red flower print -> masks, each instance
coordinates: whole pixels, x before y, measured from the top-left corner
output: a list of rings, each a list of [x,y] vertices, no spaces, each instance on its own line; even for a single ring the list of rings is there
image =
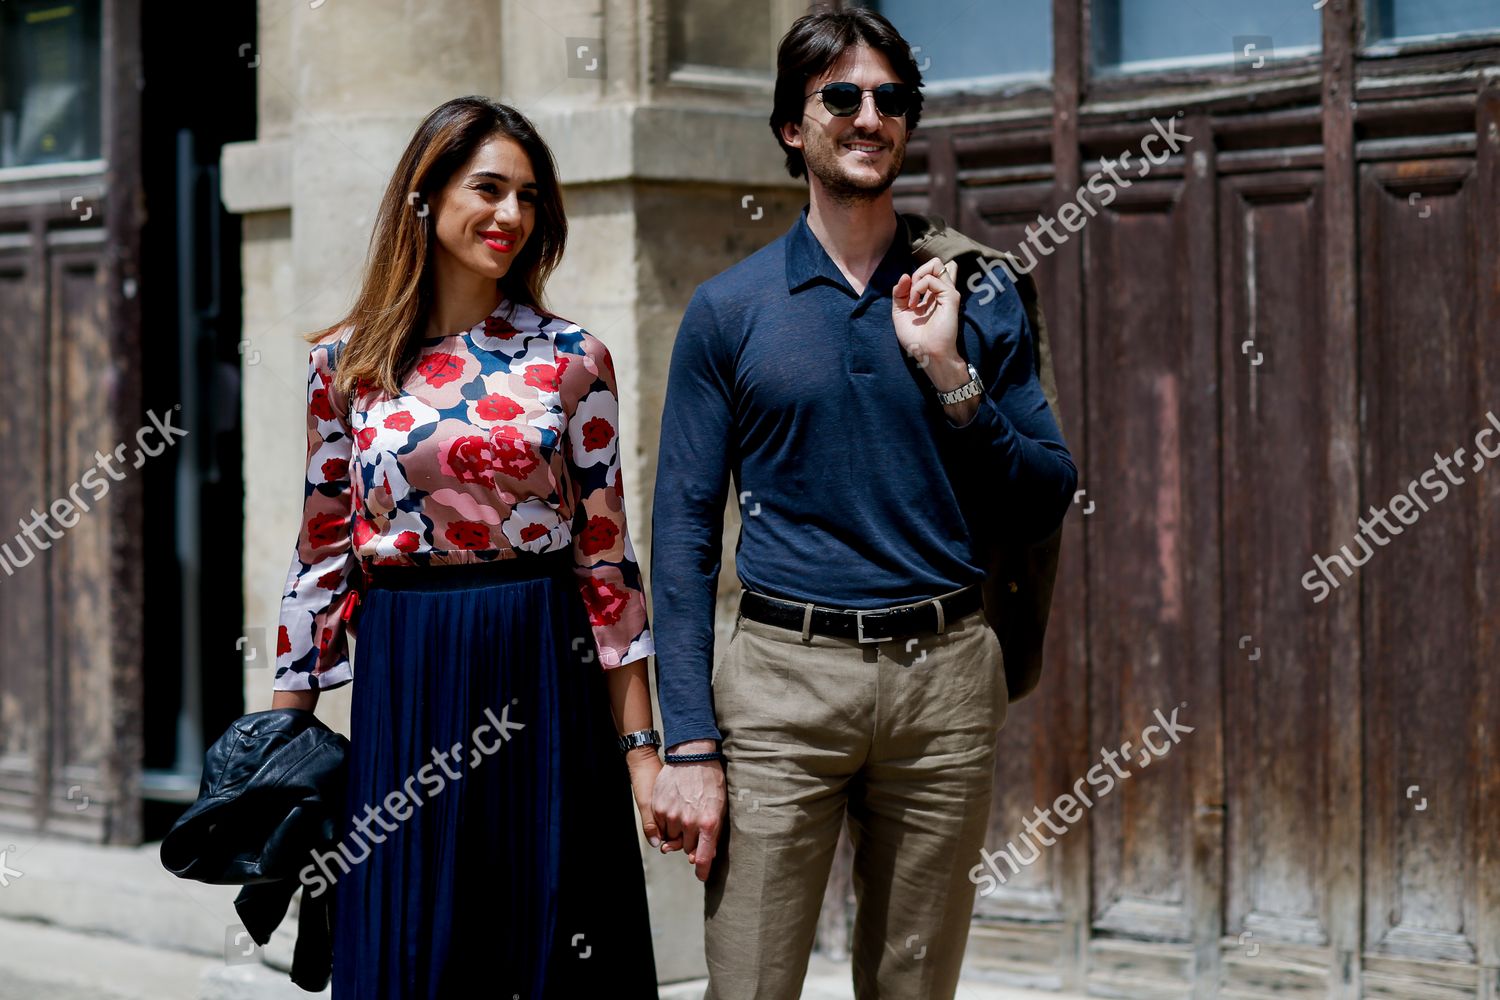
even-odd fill
[[[524,378],[525,384],[548,392],[558,392],[562,364],[556,366],[541,364],[529,366],[525,371]]]
[[[338,571],[331,571],[320,576],[317,581],[317,586],[323,589],[332,591],[338,587],[342,580],[342,574]]]
[[[519,331],[505,320],[497,316],[488,316],[485,321],[485,332],[487,336],[503,339],[510,339]]]
[[[589,518],[580,540],[581,550],[588,555],[593,555],[612,547],[619,532],[619,528],[613,520],[605,516],[596,515]]]
[[[448,450],[442,461],[445,471],[464,483],[480,483],[493,487],[492,451],[490,442],[483,436],[471,435],[458,438],[449,443]]]
[[[446,353],[435,353],[426,357],[418,367],[417,372],[433,387],[440,387],[459,378],[463,369],[462,360],[457,356]]]
[[[384,427],[404,432],[410,431],[414,422],[414,418],[410,412],[404,410],[388,415],[383,422]]]
[[[314,390],[310,403],[310,410],[321,420],[330,421],[334,419],[334,414],[326,386]]]
[[[482,419],[488,421],[503,421],[512,419],[524,412],[524,408],[515,401],[499,394],[491,393],[481,398],[476,405],[477,415]]]
[[[489,534],[487,526],[479,522],[469,521],[458,521],[448,526],[444,534],[452,544],[461,549],[481,549],[487,547],[489,540]]]
[[[353,538],[356,546],[363,549],[377,533],[375,527],[363,517],[356,514],[354,520]]]
[[[292,646],[287,627],[283,625],[279,627],[277,654],[279,656],[284,655],[291,652]]]
[[[348,461],[344,459],[330,458],[325,461],[322,466],[322,474],[325,482],[335,482],[348,478]]]
[[[332,628],[324,628],[319,639],[319,648],[320,652],[326,652],[332,636]]]
[[[365,427],[355,433],[355,437],[361,449],[366,450],[370,449],[374,441],[377,434],[377,429],[373,427]]]
[[[581,593],[592,624],[596,626],[604,626],[611,625],[619,621],[630,592],[595,578],[589,578],[583,585]]]
[[[494,467],[511,477],[524,480],[538,465],[539,461],[531,452],[519,428],[514,426],[502,426],[492,430],[490,440],[494,456]]]
[[[420,543],[420,535],[412,531],[403,531],[397,537],[394,544],[399,551],[408,552],[416,551]]]
[[[307,524],[309,542],[315,547],[320,548],[334,544],[338,541],[341,531],[345,530],[346,520],[345,515],[336,513],[327,513],[314,516]]]
[[[521,527],[519,534],[523,542],[529,542],[548,534],[548,530],[545,525],[538,523],[532,523]]]
[[[585,451],[593,451],[606,447],[613,438],[615,432],[613,427],[608,420],[602,417],[593,417],[584,424],[583,431],[583,439]]]

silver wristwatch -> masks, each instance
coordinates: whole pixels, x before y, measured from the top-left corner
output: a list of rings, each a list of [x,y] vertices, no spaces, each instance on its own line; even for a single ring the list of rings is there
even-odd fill
[[[978,373],[972,364],[966,364],[970,377],[970,381],[948,392],[938,392],[937,397],[943,405],[959,402],[980,394],[983,389]]]
[[[621,751],[625,752],[640,746],[661,746],[661,736],[655,729],[644,729],[635,731],[620,737],[618,742]]]

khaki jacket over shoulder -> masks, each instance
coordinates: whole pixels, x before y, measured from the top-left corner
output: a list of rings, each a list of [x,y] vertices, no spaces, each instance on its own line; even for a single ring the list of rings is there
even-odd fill
[[[1014,702],[1030,693],[1038,683],[1043,665],[1043,643],[1058,563],[1063,523],[1047,538],[1027,544],[998,540],[989,555],[987,576],[983,588],[985,614],[1001,641],[1009,701]],[[934,257],[959,262],[959,287],[963,290],[984,259],[1004,264],[1013,279],[1035,338],[1039,380],[1055,421],[1062,426],[1047,330],[1034,282],[1016,256],[988,247],[950,228],[940,217],[901,212],[912,252],[919,263]]]

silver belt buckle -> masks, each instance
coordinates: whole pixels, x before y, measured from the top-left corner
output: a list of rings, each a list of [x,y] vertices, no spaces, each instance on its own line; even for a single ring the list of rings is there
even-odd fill
[[[866,612],[862,610],[856,610],[856,629],[857,641],[860,643],[877,643],[885,641],[889,641],[890,637],[866,637],[863,632],[863,617]],[[874,609],[869,613],[881,613],[883,609]]]

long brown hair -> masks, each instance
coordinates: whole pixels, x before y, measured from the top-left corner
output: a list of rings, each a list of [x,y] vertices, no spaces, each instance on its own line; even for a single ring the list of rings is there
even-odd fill
[[[417,128],[390,178],[373,228],[359,293],[348,314],[332,325],[304,336],[312,343],[351,325],[354,329],[337,362],[333,391],[347,399],[356,387],[377,387],[397,396],[402,378],[419,353],[421,332],[432,307],[436,213],[424,209],[481,144],[497,134],[512,139],[527,153],[537,185],[535,228],[505,275],[496,283],[507,300],[543,311],[543,287],[563,256],[567,227],[553,154],[528,118],[512,107],[477,95],[453,99],[432,110]]]

